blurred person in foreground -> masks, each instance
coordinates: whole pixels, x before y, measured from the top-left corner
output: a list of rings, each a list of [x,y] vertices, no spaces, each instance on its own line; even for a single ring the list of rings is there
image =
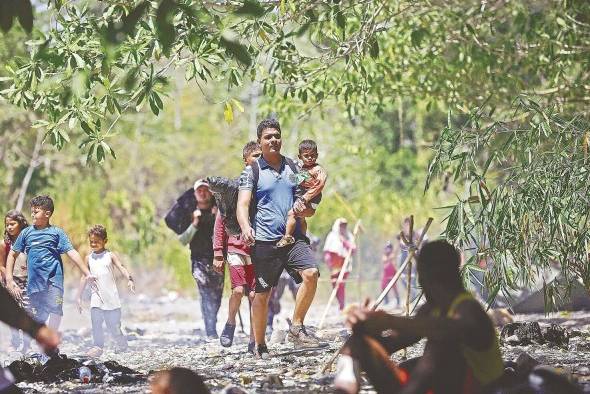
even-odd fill
[[[55,331],[43,324],[36,321],[26,313],[24,309],[20,307],[15,299],[10,295],[6,289],[0,286],[0,321],[5,323],[14,328],[23,330],[23,332],[29,335],[36,340],[45,352],[49,354],[55,352],[59,343],[59,339],[58,335]],[[18,387],[14,385],[14,379],[9,370],[0,367],[0,394],[10,394],[23,393]]]
[[[479,303],[464,288],[460,275],[460,255],[454,247],[445,241],[439,240],[424,245],[418,257],[419,281],[427,300],[414,317],[401,317],[390,315],[382,311],[372,311],[366,302],[364,307],[352,309],[347,316],[347,322],[353,332],[342,352],[335,381],[339,393],[355,393],[359,391],[358,367],[365,371],[371,383],[379,393],[424,393],[430,391],[436,393],[486,393],[491,391],[503,374],[503,364],[496,332],[491,321]],[[424,337],[427,341],[422,356],[397,365],[390,360],[390,354],[416,343]]]

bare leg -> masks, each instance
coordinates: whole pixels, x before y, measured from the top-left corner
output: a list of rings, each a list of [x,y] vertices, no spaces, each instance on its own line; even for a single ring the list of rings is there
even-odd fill
[[[254,328],[254,334],[256,345],[265,344],[265,332],[268,313],[268,303],[270,296],[270,290],[263,293],[256,293],[253,300],[252,307],[252,320]]]
[[[253,318],[252,311],[252,307],[255,294],[253,291],[248,294],[249,303],[250,327],[250,338],[249,342],[255,342],[254,329]]]
[[[309,268],[299,272],[304,280],[297,293],[295,308],[293,315],[293,325],[302,325],[307,312],[314,298],[317,286],[317,282],[319,275],[317,268]]]
[[[236,315],[240,307],[242,298],[244,294],[244,286],[236,286],[232,291],[232,293],[229,299],[228,316],[227,323],[236,326]]]

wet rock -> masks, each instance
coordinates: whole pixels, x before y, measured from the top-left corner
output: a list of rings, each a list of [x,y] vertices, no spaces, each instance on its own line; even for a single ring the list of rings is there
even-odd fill
[[[508,343],[512,345],[527,345],[535,343],[541,344],[544,343],[544,338],[539,323],[535,322],[516,322],[514,323],[510,323],[505,325],[502,330],[500,336],[503,343]]]
[[[526,353],[521,353],[516,360],[514,367],[515,371],[518,375],[525,376],[529,374],[534,368],[540,364],[535,358]]]
[[[563,348],[567,349],[569,341],[569,335],[568,331],[564,328],[556,324],[552,324],[546,328],[543,334],[543,338],[546,343],[550,346],[554,346]]]
[[[263,389],[279,389],[284,387],[283,381],[282,380],[280,376],[276,374],[269,374],[264,380],[261,385],[262,390]]]

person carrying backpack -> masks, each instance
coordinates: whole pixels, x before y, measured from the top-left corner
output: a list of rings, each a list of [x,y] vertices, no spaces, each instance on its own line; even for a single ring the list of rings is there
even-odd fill
[[[280,123],[274,119],[265,119],[257,126],[257,135],[262,151],[262,156],[244,170],[240,177],[237,210],[237,218],[241,229],[244,242],[252,246],[252,258],[256,278],[255,293],[252,309],[255,341],[256,345],[255,354],[258,358],[268,358],[269,355],[265,340],[265,330],[268,312],[268,304],[272,287],[276,286],[282,271],[286,270],[298,283],[302,283],[298,291],[292,322],[288,335],[291,342],[298,348],[319,346],[319,341],[307,332],[303,323],[307,312],[315,296],[319,274],[317,262],[310,248],[309,241],[298,224],[294,236],[296,242],[281,248],[276,245],[285,233],[288,213],[292,207],[295,199],[297,169],[293,161],[280,153],[282,143]],[[250,212],[251,201],[255,205],[251,216]]]

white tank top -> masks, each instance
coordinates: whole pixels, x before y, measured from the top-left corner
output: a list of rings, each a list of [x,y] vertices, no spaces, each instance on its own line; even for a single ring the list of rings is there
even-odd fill
[[[91,275],[95,277],[98,290],[91,288],[91,308],[96,307],[105,310],[112,310],[121,308],[121,306],[113,270],[114,269],[112,261],[111,252],[106,250],[100,253],[93,252],[89,257],[88,262]]]

